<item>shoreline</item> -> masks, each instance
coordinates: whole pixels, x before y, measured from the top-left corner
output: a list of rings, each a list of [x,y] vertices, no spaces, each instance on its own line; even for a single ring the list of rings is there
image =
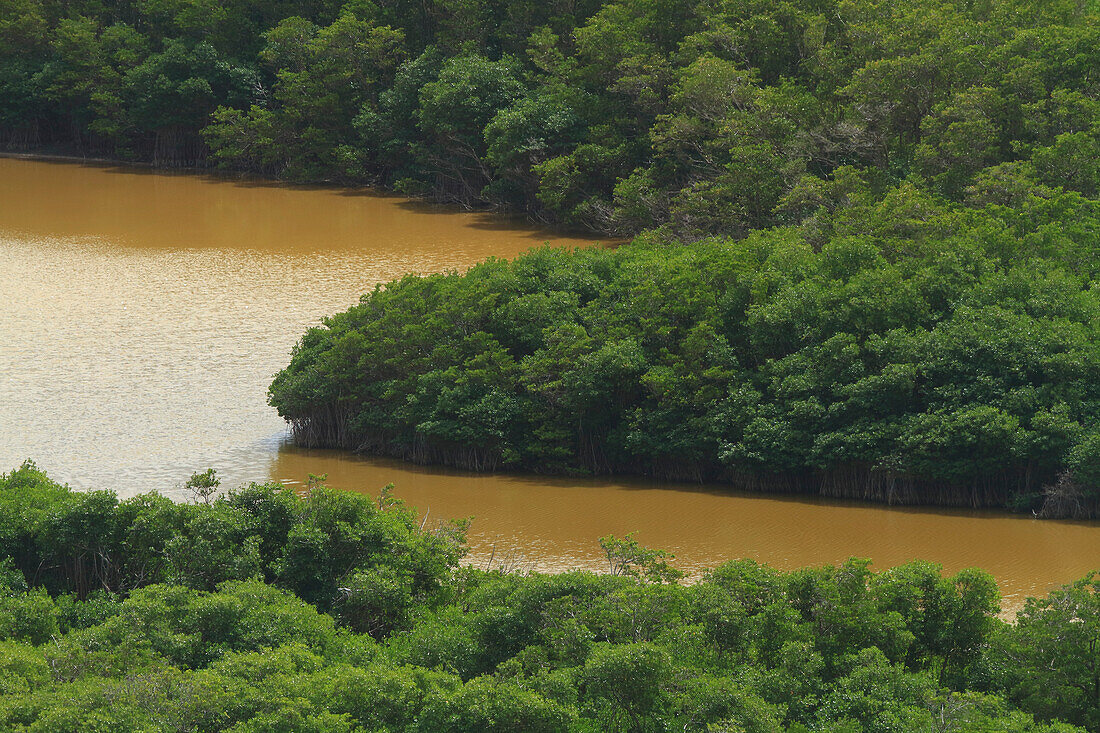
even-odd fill
[[[460,470],[479,476],[506,475],[591,480],[640,480],[658,485],[668,482],[766,497],[788,497],[849,502],[871,507],[934,509],[961,511],[994,511],[1028,519],[1026,510],[1014,510],[1008,503],[1012,496],[1007,482],[996,488],[988,488],[997,482],[989,481],[984,491],[971,487],[970,492],[958,485],[911,476],[880,474],[870,467],[856,464],[803,473],[764,475],[741,472],[734,469],[719,470],[714,466],[698,466],[696,471],[630,471],[618,467],[607,472],[557,471],[536,467],[517,469],[503,468],[496,462],[459,460],[443,451],[432,450],[431,445],[415,452],[394,449],[373,441],[347,435],[344,440],[318,439],[316,434],[299,439],[295,434],[304,427],[287,418],[291,445],[300,450],[336,450],[358,458],[394,460],[423,468]],[[1100,519],[1093,510],[1089,516],[1062,515],[1031,509],[1032,519],[1097,523]]]
[[[67,153],[42,153],[22,152],[6,150],[0,150],[0,158],[6,158],[50,162],[65,162],[87,164],[119,165],[123,166],[149,168],[159,170],[174,170],[167,168],[158,168],[150,162],[142,161],[124,161],[126,160],[100,157],[90,157]],[[195,171],[204,169],[192,166],[176,168],[182,171]]]
[[[616,248],[631,241],[633,237],[615,237],[592,230],[566,227],[533,219],[519,212],[489,207],[481,208],[468,207],[453,203],[442,202],[399,192],[381,185],[367,185],[343,184],[330,181],[298,182],[251,173],[229,170],[213,166],[159,166],[150,161],[144,161],[94,156],[90,157],[72,153],[43,153],[0,149],[0,158],[35,161],[101,166],[113,166],[144,169],[155,173],[193,175],[206,175],[227,181],[252,181],[290,188],[339,190],[393,197],[422,205],[452,211],[487,215],[503,221],[514,220],[555,235],[574,238],[584,238],[605,247]]]

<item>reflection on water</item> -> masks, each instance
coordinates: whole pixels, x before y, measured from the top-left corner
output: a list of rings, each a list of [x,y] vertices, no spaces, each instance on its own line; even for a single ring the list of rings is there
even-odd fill
[[[327,473],[333,486],[373,493],[392,480],[400,496],[435,518],[474,515],[470,558],[481,563],[515,553],[542,570],[601,566],[598,536],[636,531],[643,544],[672,550],[686,569],[697,570],[731,557],[752,557],[784,568],[841,561],[851,555],[870,557],[881,567],[920,557],[940,562],[950,570],[976,565],[992,570],[1011,599],[1044,591],[1100,565],[1100,525],[1040,522],[996,513],[936,512],[752,495],[642,482],[474,475],[286,447],[284,425],[265,402],[266,386],[305,327],[354,303],[362,292],[404,273],[460,269],[489,256],[513,256],[546,239],[566,245],[584,244],[508,222],[363,192],[298,188],[138,170],[0,158],[0,419],[0,470],[8,470],[30,456],[57,478],[82,488],[115,488],[124,496],[151,489],[173,494],[191,472],[215,465],[228,485],[274,478],[300,482],[309,473]]]

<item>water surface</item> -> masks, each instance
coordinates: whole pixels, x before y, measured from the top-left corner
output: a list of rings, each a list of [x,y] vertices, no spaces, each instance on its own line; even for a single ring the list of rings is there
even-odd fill
[[[266,389],[273,374],[287,362],[292,345],[307,327],[355,303],[364,291],[406,273],[463,269],[489,256],[513,256],[548,239],[559,245],[580,243],[481,215],[422,205],[367,192],[301,188],[130,168],[0,158],[0,292],[4,293],[0,325],[0,471],[30,456],[56,477],[82,488],[117,488],[122,494],[170,489],[200,467],[216,466],[229,483],[266,479],[270,457],[285,438],[284,423],[266,403]]]
[[[1037,521],[1004,513],[901,509],[842,502],[738,494],[719,487],[532,476],[478,475],[288,446],[284,425],[265,401],[267,385],[304,329],[356,302],[360,294],[403,273],[462,269],[489,256],[511,257],[546,240],[563,245],[586,244],[509,221],[358,191],[301,188],[126,168],[0,158],[0,471],[32,457],[54,477],[80,488],[114,488],[124,496],[155,489],[176,497],[190,472],[216,466],[227,485],[275,479],[301,483],[308,473],[327,473],[332,486],[372,493],[392,481],[399,495],[434,519],[474,515],[470,561],[553,570],[602,567],[598,536],[636,531],[642,543],[675,551],[681,565],[692,572],[732,557],[752,557],[785,568],[839,562],[852,555],[871,557],[879,568],[920,557],[942,563],[949,571],[977,565],[994,572],[1010,605],[1100,567],[1100,525]]]

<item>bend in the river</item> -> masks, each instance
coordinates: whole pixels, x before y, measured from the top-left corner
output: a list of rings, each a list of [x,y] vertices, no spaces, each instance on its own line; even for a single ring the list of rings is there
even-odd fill
[[[564,245],[586,244],[511,221],[428,206],[370,192],[284,186],[126,168],[0,158],[0,286],[7,295],[0,311],[0,471],[33,457],[54,477],[82,488],[114,488],[124,496],[155,489],[171,494],[192,471],[216,466],[228,484],[275,479],[300,482],[309,473],[327,473],[333,486],[371,492],[392,481],[399,495],[434,518],[474,515],[471,561],[530,565],[543,570],[601,566],[598,536],[636,531],[642,543],[675,551],[686,570],[697,570],[733,557],[752,557],[784,568],[841,561],[851,555],[871,557],[880,568],[919,557],[943,563],[949,571],[977,565],[994,572],[1010,604],[1076,578],[1100,563],[1100,526],[1038,521],[1002,513],[900,509],[798,498],[749,495],[691,485],[463,473],[286,446],[284,425],[265,401],[267,384],[305,328],[350,305],[374,285],[407,273],[464,268],[489,256],[510,257],[545,240]]]

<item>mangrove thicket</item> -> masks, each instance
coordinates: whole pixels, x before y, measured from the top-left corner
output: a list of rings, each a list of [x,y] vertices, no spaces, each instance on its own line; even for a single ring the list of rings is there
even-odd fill
[[[0,478],[0,728],[23,733],[109,732],[358,733],[389,731],[436,733],[592,733],[596,732],[889,733],[918,730],[945,733],[1075,733],[1100,731],[1096,643],[1100,635],[1100,582],[1093,576],[1028,602],[1011,625],[996,618],[999,598],[993,578],[976,568],[945,577],[936,565],[919,562],[873,573],[864,560],[785,573],[751,561],[728,561],[693,584],[682,584],[664,556],[626,539],[603,538],[611,572],[540,575],[458,565],[463,549],[463,523],[426,527],[387,490],[376,498],[313,484],[299,495],[278,485],[252,485],[183,505],[152,493],[120,501],[112,492],[71,492],[28,464]]]
[[[908,181],[878,199],[855,171],[829,185],[845,206],[817,214],[813,226],[774,228],[736,240],[714,238],[683,245],[651,236],[617,249],[536,250],[513,261],[487,261],[466,273],[405,277],[364,296],[361,303],[308,331],[271,386],[271,401],[291,423],[296,441],[482,470],[508,468],[561,473],[638,473],[666,478],[730,482],[749,489],[799,491],[896,503],[1031,507],[1051,517],[1094,514],[1100,482],[1100,245],[1097,203],[1078,194],[1025,182],[1018,167],[981,174],[964,204],[953,204]],[[1020,201],[1004,200],[1022,189]]]

